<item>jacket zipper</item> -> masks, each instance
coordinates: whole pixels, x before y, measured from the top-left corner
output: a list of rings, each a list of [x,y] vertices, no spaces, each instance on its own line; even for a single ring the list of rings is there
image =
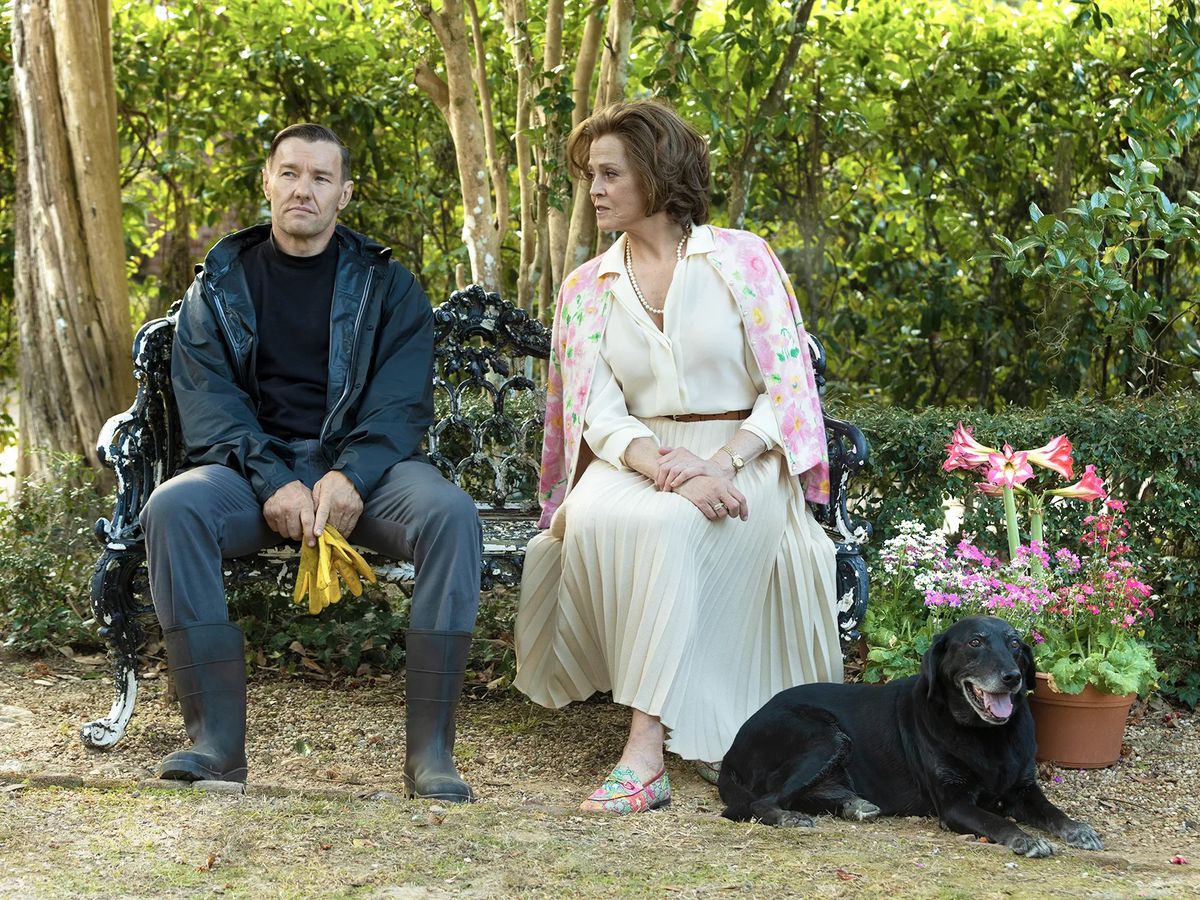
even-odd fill
[[[341,395],[326,417],[321,430],[319,442],[322,448],[325,444],[330,423],[349,395],[356,375],[356,359],[359,342],[359,333],[364,313],[367,305],[374,274],[374,265],[368,269],[367,279],[352,333],[352,342],[345,387]],[[333,349],[331,345],[331,354]]]
[[[210,286],[206,277],[205,284],[212,292],[213,304],[216,310],[220,326],[230,349],[235,352],[238,358],[238,364],[242,381],[246,383],[246,367],[241,353],[237,351],[237,345],[234,339],[233,331],[215,286]]]

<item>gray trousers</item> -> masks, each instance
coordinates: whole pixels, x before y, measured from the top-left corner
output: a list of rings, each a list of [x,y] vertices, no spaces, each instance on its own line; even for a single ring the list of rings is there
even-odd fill
[[[179,473],[157,488],[142,511],[151,594],[162,628],[229,621],[222,575],[222,558],[247,555],[285,540],[268,527],[250,483],[234,470],[220,465],[205,465]],[[408,460],[393,465],[365,503],[362,515],[349,538],[354,543],[390,557],[412,560],[416,572],[409,626],[415,629],[472,632],[478,607],[482,545],[481,527],[475,504],[465,492],[444,479],[436,468],[423,460]],[[329,469],[316,440],[292,442],[296,477],[311,488]]]

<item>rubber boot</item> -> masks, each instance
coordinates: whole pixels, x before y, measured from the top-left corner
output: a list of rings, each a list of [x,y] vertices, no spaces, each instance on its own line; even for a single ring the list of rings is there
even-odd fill
[[[404,781],[409,797],[435,799],[447,802],[464,803],[474,801],[473,791],[457,773],[453,759],[456,711],[464,682],[466,662],[471,641],[471,633],[420,630],[410,629],[407,633],[406,692],[406,754]]]
[[[160,778],[191,781],[210,780],[245,782],[248,776],[245,746],[246,720],[246,689],[243,633],[237,625],[217,623],[167,629],[164,634],[169,670],[175,685],[187,732],[193,745],[190,749],[173,752],[162,761]]]

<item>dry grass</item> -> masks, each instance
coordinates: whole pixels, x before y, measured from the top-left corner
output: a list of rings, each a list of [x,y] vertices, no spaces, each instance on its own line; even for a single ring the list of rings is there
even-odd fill
[[[184,735],[176,710],[162,699],[160,682],[148,682],[126,741],[108,755],[85,750],[76,738],[77,725],[109,704],[104,670],[75,662],[0,661],[0,704],[33,712],[0,729],[0,772],[12,782],[0,787],[0,896],[428,896],[694,895],[710,893],[815,897],[1059,897],[1200,896],[1199,737],[1193,715],[1165,721],[1166,711],[1150,708],[1129,733],[1131,752],[1119,766],[1103,772],[1047,772],[1046,788],[1056,802],[1099,828],[1109,847],[1101,854],[1067,849],[1049,860],[1028,860],[939,830],[931,819],[896,819],[859,825],[825,818],[812,830],[778,830],[720,820],[717,793],[678,759],[669,764],[677,798],[672,809],[622,820],[579,815],[573,809],[619,752],[625,718],[607,703],[579,704],[559,712],[542,711],[515,697],[465,702],[460,739],[462,768],[483,799],[473,806],[432,813],[428,804],[396,800],[402,756],[403,692],[393,683],[334,687],[299,680],[255,679],[251,691],[251,782],[287,786],[288,796],[221,796],[137,788],[162,754],[177,746]],[[72,774],[110,787],[61,789],[20,783],[22,777],[49,772]],[[335,787],[333,799],[296,794],[296,790]],[[393,791],[392,800],[359,799],[381,791]],[[1196,865],[1171,865],[1178,854]]]

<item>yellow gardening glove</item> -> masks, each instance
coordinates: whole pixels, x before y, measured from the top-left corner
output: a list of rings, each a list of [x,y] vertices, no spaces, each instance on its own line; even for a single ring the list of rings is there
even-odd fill
[[[358,552],[354,550],[333,526],[327,524],[315,548],[303,541],[293,599],[299,605],[308,594],[309,612],[315,615],[329,605],[341,600],[343,581],[353,596],[357,597],[363,594],[362,579],[375,583],[377,579],[373,570]]]
[[[339,576],[354,597],[361,596],[363,590],[361,580],[364,578],[373,584],[377,580],[374,571],[361,555],[347,542],[333,526],[327,524],[320,538],[320,543],[328,548],[330,556],[330,565],[335,578]]]
[[[317,583],[318,547],[310,547],[306,542],[302,542],[300,558],[293,597],[294,601],[298,604],[302,603],[305,596],[311,594],[309,604],[311,613],[318,612],[321,607],[314,608],[317,601]]]

